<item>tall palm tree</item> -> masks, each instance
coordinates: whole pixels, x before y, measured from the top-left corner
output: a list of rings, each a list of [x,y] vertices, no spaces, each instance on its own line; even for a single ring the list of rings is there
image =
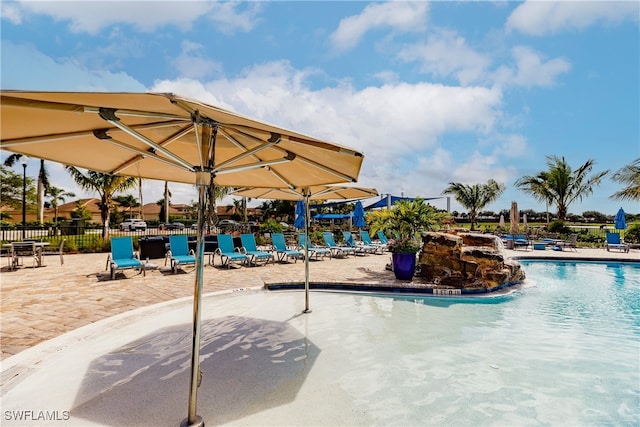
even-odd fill
[[[36,199],[37,205],[37,215],[39,223],[43,223],[44,215],[44,198],[46,193],[50,186],[49,178],[47,170],[45,166],[45,161],[40,158],[40,167],[38,175]],[[12,154],[7,157],[4,163],[5,166],[11,167],[24,156],[21,154]]]
[[[610,198],[614,199],[638,201],[640,200],[640,158],[638,158],[633,161],[616,172],[612,177],[613,180],[622,184],[626,184],[626,187],[610,196]]]
[[[51,205],[54,209],[54,223],[57,224],[58,222],[58,202],[64,203],[67,197],[75,197],[75,194],[54,186],[50,186],[46,194],[47,196],[52,197],[50,201]]]
[[[135,186],[137,181],[136,177],[129,177],[119,176],[88,170],[86,175],[76,168],[72,166],[64,166],[70,173],[76,183],[85,190],[98,192],[101,200],[99,204],[103,229],[102,236],[106,239],[109,234],[109,219],[110,213],[113,203],[113,197],[115,193],[127,191]]]
[[[534,176],[525,176],[515,181],[515,186],[540,201],[548,201],[557,206],[557,219],[565,221],[569,205],[577,200],[581,200],[592,193],[594,188],[601,183],[602,179],[609,171],[602,171],[590,175],[596,160],[589,159],[584,164],[573,170],[563,157],[550,155],[546,157],[547,170],[541,172]]]
[[[470,229],[473,231],[475,228],[476,218],[478,214],[485,206],[499,198],[506,188],[504,184],[499,183],[493,179],[489,179],[485,184],[466,185],[461,183],[457,183],[451,182],[447,188],[441,194],[452,194],[457,201],[469,211],[469,217],[471,225]]]

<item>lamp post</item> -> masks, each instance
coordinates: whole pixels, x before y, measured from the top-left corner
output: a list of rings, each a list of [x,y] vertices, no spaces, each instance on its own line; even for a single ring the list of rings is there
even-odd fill
[[[24,240],[26,236],[25,234],[26,232],[26,169],[28,160],[29,160],[27,156],[22,156],[22,160],[21,163],[23,167],[23,183],[22,206],[22,239]]]

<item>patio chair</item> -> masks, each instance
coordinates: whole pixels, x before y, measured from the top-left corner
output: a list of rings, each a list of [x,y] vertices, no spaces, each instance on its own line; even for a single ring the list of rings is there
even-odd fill
[[[378,231],[377,234],[379,241],[383,244],[388,245],[389,243],[388,239],[384,233],[382,232],[384,231]]]
[[[353,248],[356,254],[360,254],[365,255],[375,253],[377,249],[373,246],[364,244],[357,244],[353,238],[353,234],[349,231],[343,231],[343,237],[347,246]]]
[[[230,234],[218,234],[218,246],[217,253],[220,257],[222,266],[227,266],[225,267],[230,268],[232,262],[237,262],[241,265],[246,263],[249,261],[249,257],[234,248],[233,240],[233,236]]]
[[[309,258],[311,259],[315,257],[317,261],[322,257],[329,256],[331,259],[331,250],[323,247],[318,246],[314,244],[309,239],[309,244],[308,248],[309,252]],[[299,233],[298,235],[300,251],[304,253],[306,241],[306,233]]]
[[[258,250],[254,234],[250,233],[245,233],[240,236],[242,244],[241,253],[243,253],[249,257],[248,263],[250,264],[257,265],[257,262],[263,261],[266,265],[271,261],[275,264],[275,259],[272,253],[267,252]]]
[[[573,233],[568,236],[566,240],[556,242],[556,246],[562,248],[562,249],[566,248],[573,249],[573,251],[577,252],[577,241],[578,235],[577,233]]]
[[[33,263],[33,267],[39,266],[41,263],[40,252],[41,248],[36,248],[36,241],[24,241],[20,242],[11,242],[10,257],[10,270],[16,269],[19,265],[24,265],[24,259],[27,258],[31,259]]]
[[[287,262],[288,258],[293,258],[296,263],[298,258],[302,259],[305,255],[303,253],[297,250],[293,250],[287,247],[285,239],[283,233],[272,233],[271,236],[272,240],[272,244],[278,258],[278,262]]]
[[[507,235],[503,236],[503,241],[508,249],[512,249],[516,250],[520,247],[524,247],[525,250],[529,248],[530,242],[525,235],[518,234],[516,235]]]
[[[323,232],[323,237],[325,244],[332,252],[332,257],[339,256],[343,256],[347,257],[350,253],[355,255],[355,249],[351,247],[347,246],[341,246],[336,244],[334,237],[332,232]]]
[[[169,250],[166,254],[165,261],[165,266],[169,259],[172,272],[175,274],[181,265],[196,265],[195,251],[189,249],[188,237],[185,235],[169,235]]]
[[[376,251],[379,251],[381,255],[388,247],[388,243],[383,243],[379,241],[377,242],[372,241],[369,232],[365,230],[361,230],[360,233],[361,240],[365,245],[374,246],[376,249]]]
[[[114,280],[118,270],[133,269],[139,269],[143,276],[146,275],[145,266],[138,258],[138,254],[134,252],[133,245],[133,241],[131,236],[126,236],[122,237],[111,237],[111,252],[108,256],[106,265],[106,269],[110,269],[110,275],[112,280]]]
[[[629,252],[629,245],[622,243],[620,233],[614,232],[606,232],[606,242],[605,246],[607,251],[610,251],[611,249],[615,249],[626,252]]]
[[[66,240],[67,239],[62,239],[59,245],[53,246],[46,246],[42,248],[42,254],[45,255],[58,255],[60,258],[60,264],[64,266],[64,260],[63,256],[64,252],[64,247]]]

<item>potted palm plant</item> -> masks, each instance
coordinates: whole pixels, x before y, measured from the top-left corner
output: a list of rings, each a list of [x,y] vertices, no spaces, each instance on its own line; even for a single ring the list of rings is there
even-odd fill
[[[421,243],[418,238],[420,232],[433,229],[441,224],[443,220],[451,216],[446,212],[440,212],[420,198],[416,198],[412,201],[404,200],[395,203],[391,209],[371,212],[368,219],[372,234],[380,230],[392,238],[389,247],[392,254],[392,268],[397,280],[411,280],[415,272],[417,254],[421,248]]]

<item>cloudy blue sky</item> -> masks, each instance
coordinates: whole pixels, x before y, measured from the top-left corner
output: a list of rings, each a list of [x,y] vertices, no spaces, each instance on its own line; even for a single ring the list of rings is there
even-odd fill
[[[546,209],[513,186],[515,179],[545,170],[545,155],[564,156],[574,168],[593,158],[597,169],[614,172],[640,155],[640,2],[618,2],[370,2],[351,1],[313,2],[97,1],[1,1],[1,89],[163,92],[175,92],[362,151],[366,155],[358,184],[396,195],[431,197],[440,195],[449,182],[478,183],[492,178],[508,186],[503,196],[486,208],[495,211],[508,208],[514,199],[521,209]],[[621,186],[606,178],[590,197],[569,207],[571,213],[594,210],[613,215],[621,205],[629,212],[640,213],[639,204],[608,199]],[[82,194],[59,165],[50,164],[54,185]],[[192,186],[173,184],[173,202],[188,203],[197,198]],[[148,181],[143,202],[154,202],[162,197],[162,183]],[[35,178],[38,163],[34,160],[27,169]],[[454,201],[452,209],[462,210]]]

